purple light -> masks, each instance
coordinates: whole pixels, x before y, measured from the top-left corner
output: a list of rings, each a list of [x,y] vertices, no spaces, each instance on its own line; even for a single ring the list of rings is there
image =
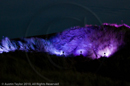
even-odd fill
[[[58,56],[60,56],[64,54],[66,57],[70,55],[78,56],[82,53],[83,56],[89,56],[93,59],[97,59],[101,57],[109,57],[116,52],[119,48],[121,46],[125,44],[123,40],[124,40],[124,38],[125,32],[117,28],[124,26],[128,29],[130,29],[130,26],[123,24],[121,25],[104,23],[104,29],[105,31],[102,30],[100,26],[97,26],[87,25],[84,27],[76,27],[69,29],[66,30],[60,33],[59,33],[48,40],[47,40],[40,38],[33,38],[35,37],[29,38],[24,38],[22,39],[26,42],[11,40],[7,37],[3,38],[0,45],[0,53],[12,51],[18,50],[22,50],[28,52],[32,50],[34,51],[41,52],[47,52],[50,54],[55,54]],[[112,28],[116,28],[116,31]]]
[[[82,54],[83,56],[87,56],[86,51],[85,49],[80,49],[76,50],[77,51],[73,54],[76,56],[80,56],[78,55]],[[81,53],[81,52],[82,52],[83,53]]]

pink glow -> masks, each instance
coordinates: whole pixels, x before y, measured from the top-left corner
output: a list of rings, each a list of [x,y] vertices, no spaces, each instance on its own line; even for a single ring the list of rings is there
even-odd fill
[[[82,55],[86,57],[87,56],[91,56],[92,59],[96,59],[104,56],[108,58],[109,57],[117,51],[119,50],[119,47],[125,44],[123,40],[124,40],[124,38],[125,32],[117,28],[124,26],[125,27],[124,29],[130,30],[130,26],[129,26],[125,24],[118,25],[116,24],[103,23],[104,29],[103,27],[104,31],[101,29],[100,28],[102,27],[95,25],[96,26],[88,25],[84,26],[86,27],[79,27],[79,26],[68,29],[60,33],[58,33],[51,38],[47,40],[40,38],[33,38],[35,37],[29,38],[24,38],[25,43],[19,40],[19,41],[10,40],[8,37],[3,38],[0,45],[0,53],[12,51],[19,50],[25,51],[27,52],[32,51],[43,52],[47,52],[50,54],[55,54],[58,56],[63,55],[63,51],[66,57],[70,55],[78,56],[81,54],[80,52],[82,51]],[[114,31],[113,28],[113,27],[115,27]],[[35,46],[37,47],[34,47]]]

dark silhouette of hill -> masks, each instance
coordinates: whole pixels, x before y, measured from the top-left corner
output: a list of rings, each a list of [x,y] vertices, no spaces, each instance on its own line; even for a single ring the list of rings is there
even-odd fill
[[[34,37],[35,39],[35,37],[39,38],[48,39],[53,36],[57,34],[58,33],[53,33],[49,34],[43,35],[32,36],[28,36],[25,38],[30,38]],[[14,38],[11,40],[15,40],[18,41],[22,39],[20,38]],[[22,38],[24,38],[23,36]],[[0,39],[0,41],[1,41],[1,40]]]
[[[36,52],[28,52],[16,50],[15,52],[11,52],[5,53],[0,54],[0,82],[3,83],[7,82],[5,83],[13,82],[11,83],[17,82],[21,82],[35,83],[33,82],[40,83],[52,82],[54,83],[59,82],[60,86],[130,86],[130,78],[129,80],[130,74],[130,34],[129,29],[125,34],[124,40],[126,44],[123,46],[121,46],[119,51],[118,51],[108,58],[104,57],[102,57],[98,59],[93,60],[88,57],[85,57],[81,55],[79,56],[75,56],[75,57],[70,55],[69,57],[59,56],[61,57],[54,55],[49,55],[48,53]],[[42,38],[46,38],[48,39],[56,34],[57,33],[54,33],[49,35],[45,35],[33,36],[34,37]],[[23,39],[15,38],[17,39],[12,39],[15,40],[21,40]],[[120,29],[124,30],[128,30],[121,27],[120,28]]]
[[[63,85],[61,86],[70,85],[84,85],[88,84],[91,86],[101,86],[105,85],[108,86],[113,85],[111,86],[118,85],[129,86],[130,84],[129,76],[130,68],[129,69],[130,63],[130,55],[128,54],[126,55],[123,49],[122,50],[116,53],[112,56],[109,58],[101,57],[103,58],[93,60],[88,58],[85,58],[81,56],[64,58],[65,57],[58,57],[55,55],[49,55],[46,53],[41,53],[35,52],[31,53],[27,53],[28,59],[26,56],[26,53],[22,51],[18,51],[0,54],[0,66],[1,70],[0,71],[1,75],[0,80],[2,82],[49,82],[49,81],[45,79],[40,77],[33,69],[30,65],[29,61],[27,60],[29,59],[31,63],[35,69],[37,71],[42,75],[54,81],[54,82],[58,82]],[[61,67],[59,67],[55,66],[57,65]]]

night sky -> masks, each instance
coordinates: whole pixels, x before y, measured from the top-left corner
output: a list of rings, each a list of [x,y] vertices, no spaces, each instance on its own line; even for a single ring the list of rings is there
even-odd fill
[[[15,38],[28,36],[32,36],[45,34],[63,31],[65,29],[75,26],[84,26],[85,24],[89,24],[96,25],[94,24],[100,25],[105,22],[108,23],[115,23],[120,24],[125,23],[129,25],[130,25],[129,19],[130,13],[130,4],[129,6],[130,1],[128,0],[114,0],[116,1],[110,0],[105,1],[101,0],[75,0],[0,0],[0,38],[1,40],[2,36],[6,36],[10,38]]]

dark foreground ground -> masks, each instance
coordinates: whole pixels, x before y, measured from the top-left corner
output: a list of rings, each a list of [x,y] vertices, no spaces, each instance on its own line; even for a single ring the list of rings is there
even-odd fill
[[[81,56],[77,57],[70,57],[66,58],[62,57],[58,57],[54,55],[49,55],[45,53],[39,53],[35,52],[31,53],[27,53],[20,51],[11,52],[7,53],[0,54],[0,82],[3,83],[15,83],[13,82],[22,83],[44,83],[48,82],[48,83],[52,82],[55,83],[59,83],[59,86],[130,86],[130,78],[129,80],[130,74],[130,55],[129,50],[126,50],[125,48],[121,50],[114,55],[109,58],[105,58],[103,57],[97,60],[92,60]],[[38,86],[40,85],[31,85],[34,86]],[[46,85],[42,85],[40,86],[45,86]]]

